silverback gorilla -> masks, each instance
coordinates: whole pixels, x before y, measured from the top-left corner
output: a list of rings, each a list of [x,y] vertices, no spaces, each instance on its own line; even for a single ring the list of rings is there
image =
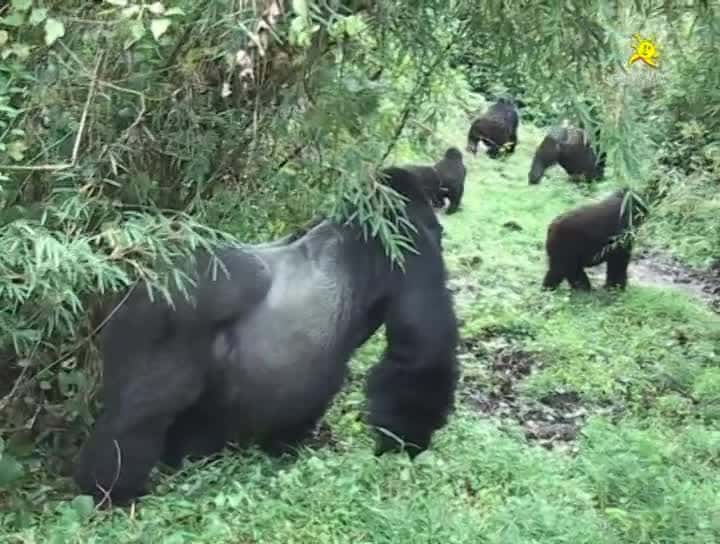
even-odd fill
[[[598,160],[584,130],[572,127],[552,127],[536,150],[528,176],[528,184],[538,184],[547,169],[556,164],[560,165],[568,175],[574,178],[584,178],[588,180],[603,179],[606,158],[603,152]]]
[[[596,266],[606,261],[606,287],[616,287],[625,288],[627,281],[627,268],[631,257],[632,245],[631,238],[621,238],[628,228],[632,212],[632,225],[638,226],[647,212],[646,208],[638,202],[623,206],[627,189],[620,189],[601,201],[576,208],[557,217],[550,224],[547,231],[546,246],[549,267],[543,282],[543,288],[555,289],[565,278],[575,290],[591,290],[591,285],[584,268]]]
[[[441,179],[440,190],[442,200],[446,195],[450,203],[447,210],[447,214],[453,214],[458,210],[463,196],[466,173],[466,169],[463,163],[463,159],[462,152],[456,147],[451,147],[446,150],[444,157],[433,166]]]
[[[197,283],[192,304],[181,296],[174,297],[174,310],[159,295],[152,300],[139,284],[106,324],[100,339],[103,367],[103,410],[77,461],[74,479],[83,492],[121,505],[145,493],[150,470],[160,461],[176,468],[185,456],[202,457],[217,452],[231,441],[240,446],[256,444],[272,454],[284,451],[309,436],[345,380],[349,357],[384,324],[387,346],[381,361],[370,370],[366,383],[369,424],[377,428],[375,455],[403,449],[412,457],[429,447],[433,433],[445,425],[452,408],[459,371],[455,352],[459,333],[441,248],[442,229],[415,176],[403,168],[384,169],[385,183],[407,198],[406,212],[416,230],[413,234],[416,253],[407,252],[404,272],[390,263],[379,240],[365,239],[360,226],[323,221],[295,240],[291,237],[264,245],[229,246],[216,253],[231,277],[201,252],[190,270]]]
[[[501,149],[506,148],[509,155],[513,153],[517,143],[517,131],[519,123],[518,111],[514,102],[507,98],[501,98],[484,113],[473,122],[468,134],[467,151],[477,154],[478,142],[482,141],[487,148],[487,154],[492,158],[497,158],[500,154]]]

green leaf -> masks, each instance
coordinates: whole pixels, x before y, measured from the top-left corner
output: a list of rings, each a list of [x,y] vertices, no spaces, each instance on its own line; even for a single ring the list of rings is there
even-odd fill
[[[45,43],[49,46],[53,44],[56,40],[65,35],[65,29],[64,24],[60,21],[56,19],[52,18],[48,18],[45,22]]]
[[[9,35],[7,31],[3,30],[0,30],[0,47],[2,47],[7,43],[9,39]]]
[[[34,26],[46,20],[48,11],[46,8],[36,8],[33,9],[29,18],[29,23]]]
[[[157,41],[168,29],[171,23],[171,20],[167,18],[159,18],[151,21],[150,28],[153,35]]]
[[[306,0],[292,0],[292,9],[299,17],[306,18],[309,16],[308,6]]]
[[[1,23],[7,26],[14,27],[18,27],[22,25],[25,21],[25,17],[23,13],[18,11],[15,11],[6,17],[0,19],[0,23]]]
[[[149,11],[155,15],[160,15],[164,13],[165,9],[164,5],[160,2],[157,1],[148,6]]]
[[[132,5],[121,10],[121,16],[128,19],[136,15],[140,12],[140,6],[136,5]]]
[[[7,154],[14,160],[18,162],[23,160],[24,156],[24,152],[28,149],[27,145],[22,140],[18,140],[10,143],[7,147]]]
[[[113,5],[122,7],[127,6],[127,0],[105,0],[106,2],[107,3]]]
[[[29,9],[32,5],[32,0],[12,0],[11,4],[14,9],[21,11],[25,11]]]
[[[22,476],[24,471],[22,465],[12,457],[4,453],[0,458],[0,488],[6,487],[8,484]]]
[[[185,15],[185,11],[178,7],[174,7],[168,9],[164,12],[165,16],[180,15]]]
[[[71,502],[71,508],[79,515],[82,520],[89,517],[94,513],[95,509],[94,501],[92,497],[88,495],[79,495],[74,498]]]
[[[145,28],[142,21],[133,21],[130,25],[130,32],[134,40],[138,40],[143,37],[145,32]]]

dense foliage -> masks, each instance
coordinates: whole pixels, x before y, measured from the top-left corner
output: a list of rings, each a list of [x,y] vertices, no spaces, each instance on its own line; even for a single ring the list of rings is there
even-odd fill
[[[320,212],[358,221],[384,240],[390,256],[401,262],[406,246],[397,198],[371,181],[378,166],[409,150],[422,151],[446,144],[433,133],[448,107],[460,104],[469,114],[478,106],[471,89],[490,96],[509,93],[522,102],[522,121],[544,125],[569,120],[590,129],[608,155],[612,178],[635,188],[653,204],[647,233],[695,265],[712,266],[720,248],[720,66],[713,61],[720,32],[720,8],[710,2],[500,1],[468,2],[437,0],[382,2],[326,0],[168,0],[162,1],[11,0],[0,7],[0,287],[3,302],[0,316],[0,486],[9,484],[25,470],[16,460],[24,445],[50,445],[56,453],[73,453],[79,431],[90,421],[98,373],[87,314],[99,299],[142,276],[160,282],[157,272],[198,246],[233,237],[254,241],[284,234]],[[661,51],[660,66],[650,77],[640,63],[627,67],[633,33],[654,34]]]

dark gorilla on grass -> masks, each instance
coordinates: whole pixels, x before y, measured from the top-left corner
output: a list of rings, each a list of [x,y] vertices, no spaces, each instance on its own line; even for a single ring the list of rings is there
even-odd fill
[[[464,184],[466,172],[461,151],[456,147],[450,147],[446,151],[442,159],[432,166],[426,165],[408,165],[404,167],[418,177],[427,198],[434,208],[444,208],[446,197],[451,202],[446,213],[451,214],[458,210],[464,191]]]
[[[323,221],[295,240],[294,235],[270,244],[226,247],[216,253],[230,277],[203,252],[189,269],[197,280],[192,304],[178,294],[174,310],[159,295],[152,301],[143,285],[137,284],[107,322],[99,340],[103,362],[103,410],[79,456],[73,478],[83,492],[121,504],[145,494],[149,472],[159,461],[177,467],[185,456],[203,457],[219,451],[230,442],[243,447],[255,443],[270,453],[280,453],[308,438],[346,379],[349,357],[384,324],[387,347],[381,360],[370,370],[366,384],[369,424],[377,429],[375,454],[404,449],[412,457],[429,447],[433,433],[445,425],[453,406],[459,368],[455,354],[459,333],[441,248],[442,229],[416,178],[407,169],[389,168],[383,171],[387,185],[407,198],[406,212],[415,229],[412,236],[416,252],[406,253],[404,270],[391,264],[379,240],[365,237],[361,226]]]
[[[584,130],[572,127],[552,127],[536,150],[533,159],[528,175],[528,184],[538,184],[543,176],[546,170],[556,164],[560,165],[572,179],[598,180],[603,178],[606,160],[606,155],[603,151],[598,158]]]
[[[639,201],[629,202],[628,188],[624,188],[616,191],[601,201],[582,206],[556,217],[550,224],[547,231],[546,246],[549,267],[543,282],[543,288],[555,289],[563,280],[567,280],[573,289],[590,290],[592,286],[584,269],[606,262],[606,287],[617,287],[625,289],[627,281],[627,268],[631,257],[632,247],[632,239],[626,235],[632,218],[632,226],[638,226],[647,214],[647,209]]]
[[[442,202],[446,196],[450,202],[446,213],[450,214],[454,213],[459,209],[464,191],[464,187],[466,175],[466,170],[463,160],[462,152],[456,147],[451,147],[446,150],[443,158],[436,163],[434,167],[440,178],[440,197]]]
[[[518,110],[513,100],[506,98],[501,98],[496,102],[481,116],[474,120],[469,131],[467,141],[467,151],[476,155],[479,141],[483,142],[487,149],[487,154],[492,158],[497,158],[503,149],[509,154],[513,153],[517,144],[517,133],[519,122]]]

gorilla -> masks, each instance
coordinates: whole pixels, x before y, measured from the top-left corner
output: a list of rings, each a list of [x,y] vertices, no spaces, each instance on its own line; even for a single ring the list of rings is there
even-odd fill
[[[627,268],[631,257],[632,240],[626,235],[631,218],[633,226],[638,226],[647,213],[647,208],[637,201],[633,203],[625,202],[628,189],[624,188],[616,191],[601,201],[579,207],[555,218],[548,227],[545,247],[549,266],[543,282],[543,288],[553,290],[566,279],[574,290],[591,290],[591,284],[583,268],[595,266],[606,261],[606,287],[617,287],[624,289],[627,282]]]
[[[443,158],[432,166],[424,165],[410,165],[405,167],[419,178],[422,187],[429,201],[434,208],[444,208],[446,196],[450,202],[447,212],[449,214],[455,213],[458,209],[464,192],[464,184],[466,173],[462,153],[457,147],[451,147],[446,150]]]
[[[506,149],[508,154],[513,154],[517,143],[517,132],[519,121],[518,110],[513,100],[506,98],[501,98],[484,113],[473,122],[469,131],[467,141],[467,151],[476,154],[479,140],[487,147],[487,154],[492,158],[499,157],[501,149]]]
[[[460,205],[464,191],[464,186],[466,174],[466,169],[463,163],[463,156],[461,151],[456,147],[451,147],[446,150],[443,158],[434,165],[434,167],[440,178],[440,182],[441,202],[446,195],[450,203],[446,214],[451,214],[456,212]]]
[[[546,170],[557,163],[573,178],[583,178],[589,180],[603,179],[604,174],[606,155],[603,151],[598,159],[585,131],[574,127],[552,127],[536,150],[528,176],[528,181],[531,185],[539,183]]]
[[[424,165],[407,165],[403,167],[417,178],[427,200],[433,208],[442,208],[444,204],[442,184],[442,179],[434,166]]]
[[[441,247],[442,227],[422,191],[419,179],[406,169],[394,167],[383,170],[383,183],[405,197],[415,251],[406,253],[404,270],[390,262],[379,239],[365,237],[360,225],[324,220],[300,237],[290,237],[263,245],[229,245],[217,250],[216,259],[201,251],[183,267],[194,281],[189,299],[179,294],[177,286],[171,293],[172,305],[136,283],[101,330],[100,347],[103,363],[102,411],[77,460],[73,478],[80,489],[97,500],[123,504],[145,494],[150,471],[159,462],[177,468],[185,457],[204,457],[218,452],[231,442],[241,446],[256,445],[271,454],[283,453],[310,436],[344,382],[351,354],[385,324],[386,349],[381,359],[369,372],[364,389],[368,399],[368,424],[376,429],[375,455],[403,450],[412,458],[429,447],[433,433],[444,426],[453,408],[459,372],[456,354],[459,331]]]

